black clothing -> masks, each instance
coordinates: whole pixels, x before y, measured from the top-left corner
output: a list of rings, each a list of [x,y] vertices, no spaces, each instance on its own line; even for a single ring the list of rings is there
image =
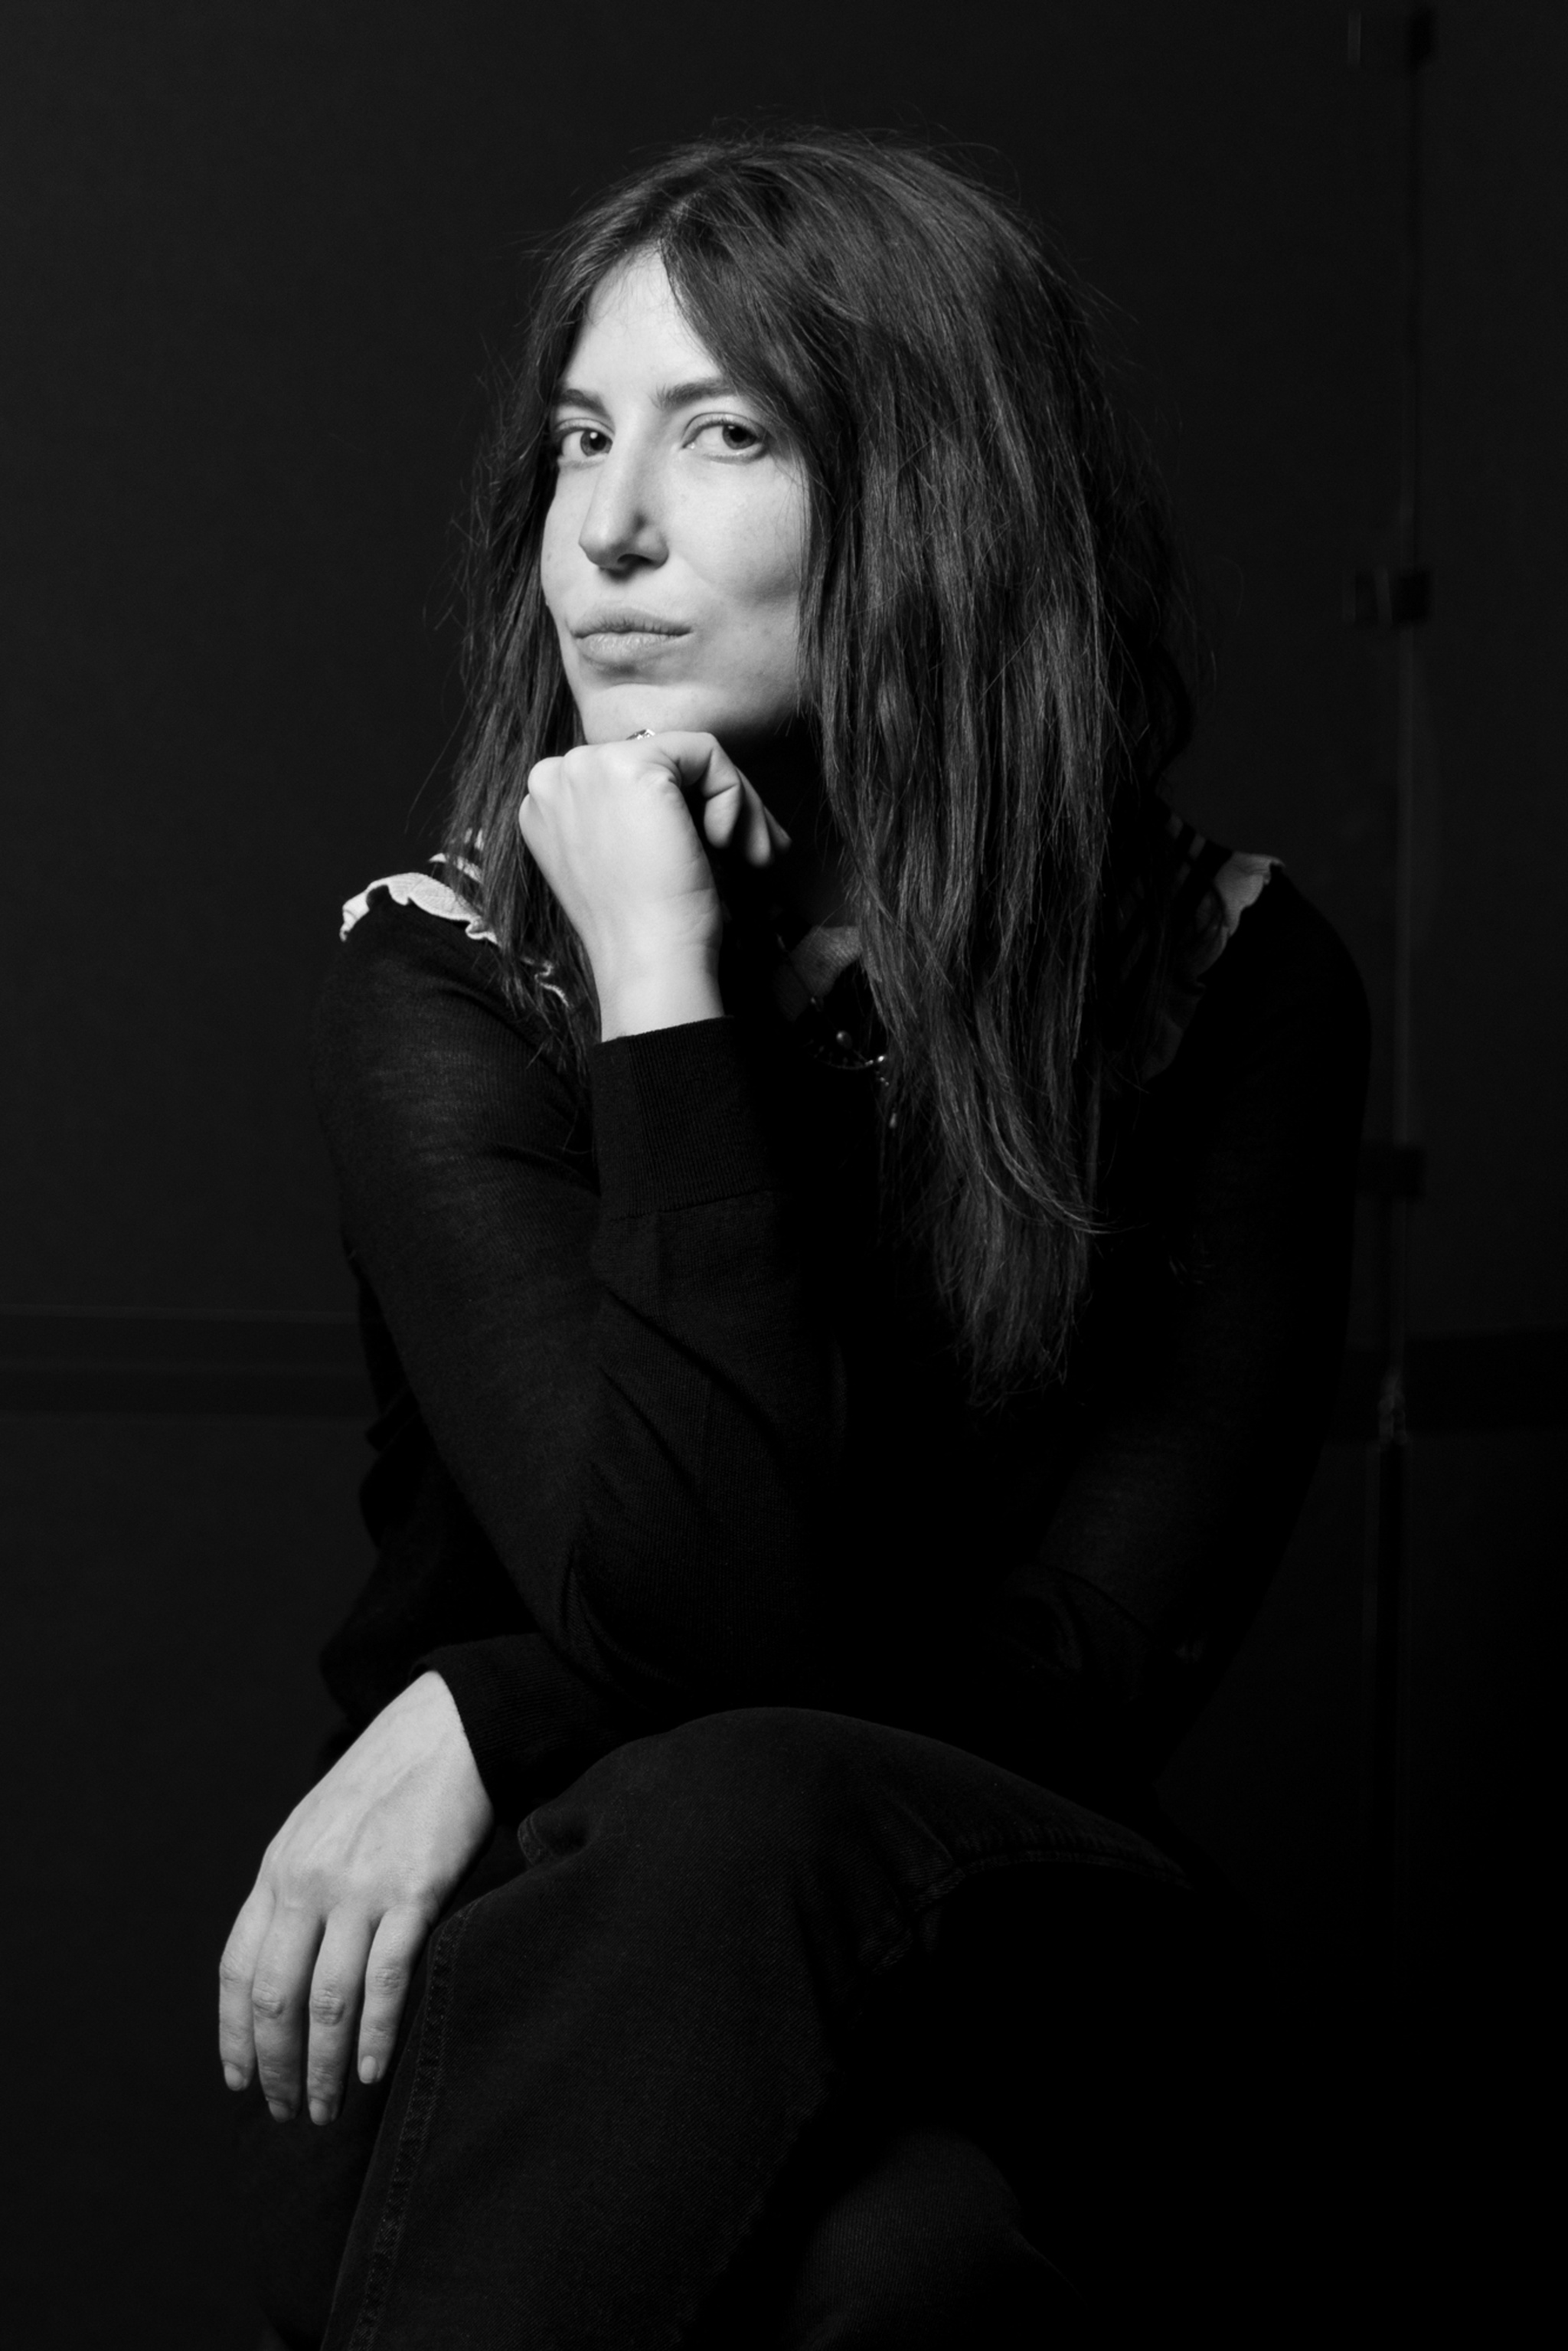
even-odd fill
[[[1342,1337],[1366,1037],[1361,987],[1333,935],[1278,874],[1247,905],[1164,1072],[1114,1105],[1104,1240],[1066,1385],[984,1417],[968,1411],[916,1266],[876,1228],[875,1079],[806,1055],[731,936],[725,1018],[597,1048],[585,1100],[506,1000],[492,943],[373,890],[327,989],[317,1066],[382,1413],[364,1502],[381,1559],[323,1663],[354,1730],[427,1663],[446,1677],[507,1836],[472,1872],[428,1948],[389,2082],[350,2091],[340,2123],[275,2129],[251,2096],[251,2208],[268,2216],[268,2306],[289,2341],[359,2351],[450,2341],[625,2351],[843,2351],[1121,2338],[1272,2339],[1296,2302],[1291,2261],[1258,2254],[1272,2299],[1228,2331],[1217,2293],[1265,2241],[1247,2180],[1282,2189],[1260,2116],[1241,2114],[1234,2058],[1258,2056],[1192,1871],[1164,1853],[1149,1780],[1219,1672],[1279,1553],[1322,1437]]]
[[[1270,2120],[1278,2098],[1236,1962],[1175,1864],[1137,1834],[949,1745],[840,1715],[779,1708],[721,1712],[618,1748],[523,1822],[506,1875],[490,1855],[435,1932],[391,2084],[350,2091],[340,2123],[273,2126],[256,2091],[247,2112],[246,2205],[271,2210],[267,2309],[289,2345],[337,2351],[961,2351],[1123,2341],[1255,2344],[1291,2338],[1312,2299],[1294,2260],[1301,2155]]]
[[[1342,1342],[1367,1026],[1359,979],[1329,927],[1277,873],[1218,957],[1171,1067],[1115,1110],[1105,1238],[1066,1386],[982,1417],[968,1412],[915,1269],[876,1232],[875,1080],[813,1061],[740,974],[735,1017],[621,1039],[594,1050],[586,1101],[503,996],[495,946],[379,892],[340,953],[318,1022],[317,1075],[382,1410],[364,1505],[382,1558],[323,1665],[354,1730],[427,1663],[446,1677],[497,1812],[512,1821],[625,1740],[737,1706],[822,1707],[943,1737],[1124,1820],[1152,1822],[1148,1782],[1214,1684],[1277,1560],[1323,1437]]]

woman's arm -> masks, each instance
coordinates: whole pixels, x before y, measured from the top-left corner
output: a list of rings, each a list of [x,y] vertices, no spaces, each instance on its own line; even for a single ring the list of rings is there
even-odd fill
[[[591,1134],[581,1102],[501,1001],[493,950],[420,912],[377,902],[344,946],[318,1024],[317,1078],[349,1231],[438,1451],[549,1646],[586,1681],[652,1707],[735,1701],[775,1688],[805,1639],[825,1567],[818,1537],[837,1448],[830,1341],[808,1294],[793,1203],[768,1137],[736,1024],[717,1019],[617,1040],[594,1050]]]
[[[988,1605],[967,1661],[965,1714],[1021,1767],[1113,1807],[1120,1791],[1162,1763],[1219,1678],[1282,1552],[1328,1429],[1343,1351],[1368,1043],[1365,999],[1354,967],[1330,929],[1283,877],[1276,875],[1220,958],[1170,1073],[1151,1091],[1134,1147],[1157,1192],[1142,1203],[1149,1222],[1112,1247],[1084,1336],[1084,1439],[1030,1560],[1009,1574]]]
[[[400,953],[374,915],[353,934],[322,1024],[319,1080],[349,1228],[435,1445],[538,1627],[570,1668],[638,1702],[681,1705],[773,1688],[802,1642],[810,1611],[814,1525],[831,1464],[830,1344],[809,1310],[793,1213],[734,1025],[722,1019],[716,976],[721,920],[708,849],[762,866],[788,843],[712,737],[671,735],[581,748],[534,769],[521,820],[527,844],[580,935],[595,977],[605,1038],[591,1056],[591,1147],[579,1102],[504,1009],[490,950],[424,935],[420,960]]]
[[[584,1761],[656,1717],[769,1689],[799,1650],[810,1612],[812,1504],[832,1449],[829,1352],[809,1312],[790,1209],[716,985],[718,902],[686,794],[709,843],[766,864],[785,840],[711,737],[677,737],[574,753],[534,771],[524,833],[585,939],[606,1036],[593,1057],[591,1146],[579,1101],[507,1010],[492,951],[427,914],[378,906],[354,930],[322,1009],[317,1072],[349,1230],[441,1457],[516,1585],[535,1631],[448,1667],[482,1713],[486,1686],[514,1729],[518,1708],[538,1714],[528,1736]],[[275,2114],[294,2110],[302,2066],[314,2118],[336,2113],[357,2009],[361,2074],[385,2064],[422,1938],[491,1825],[492,1803],[448,1681],[428,1671],[377,1716],[276,1838],[224,1954],[221,2050],[234,2087],[257,2069]]]

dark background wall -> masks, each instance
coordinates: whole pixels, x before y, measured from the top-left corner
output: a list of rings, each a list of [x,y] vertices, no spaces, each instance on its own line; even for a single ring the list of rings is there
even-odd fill
[[[936,12],[852,0],[747,15],[714,5],[557,11],[472,0],[222,0],[124,10],[99,0],[14,0],[0,26],[0,212],[5,219],[1,730],[8,869],[2,973],[10,1132],[0,1170],[0,1300],[12,1362],[1,1420],[17,1980],[5,2011],[23,2065],[7,2209],[21,2226],[5,2292],[30,2346],[106,2345],[146,2323],[169,2345],[246,2345],[254,2333],[221,2187],[224,2113],[208,2046],[211,1966],[262,1843],[300,1786],[323,1718],[310,1654],[367,1565],[352,1505],[361,1451],[337,1322],[350,1302],[305,1079],[305,1028],[345,894],[429,851],[455,721],[454,528],[487,361],[517,316],[525,244],[648,149],[737,114],[919,129],[971,144],[1039,209],[1108,304],[1107,330],[1173,483],[1215,631],[1219,688],[1176,797],[1220,838],[1279,852],[1357,954],[1379,1022],[1372,1130],[1386,1129],[1393,653],[1341,623],[1343,571],[1386,557],[1396,482],[1397,82],[1345,69],[1344,10],[1331,0],[1045,0]],[[1568,1325],[1568,1262],[1560,1242],[1565,802],[1554,661],[1563,627],[1563,102],[1568,19],[1550,0],[1446,0],[1429,85],[1429,537],[1438,590],[1426,649],[1417,861],[1416,1101],[1431,1172],[1413,1260],[1416,1328],[1430,1336],[1548,1333]],[[1561,1582],[1562,1413],[1534,1382],[1522,1404],[1416,1437],[1408,2000],[1454,1981],[1453,1954],[1524,1933],[1531,1790],[1544,1768],[1549,1612]],[[1363,1456],[1333,1445],[1293,1550],[1235,1677],[1171,1774],[1171,1804],[1218,1853],[1329,1999],[1361,1966],[1354,1891]],[[244,1375],[78,1380],[45,1357],[222,1353],[245,1354]],[[1479,2079],[1500,2043],[1469,2031],[1454,2061]],[[268,1386],[256,1349],[319,1371]]]

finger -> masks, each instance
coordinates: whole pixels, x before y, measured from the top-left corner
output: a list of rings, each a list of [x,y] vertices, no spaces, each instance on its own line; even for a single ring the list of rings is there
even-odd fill
[[[626,747],[626,755],[638,766],[664,769],[672,776],[688,799],[703,804],[738,791],[746,780],[713,734],[671,729],[646,737],[634,737]]]
[[[528,799],[537,797],[546,799],[559,780],[565,763],[561,757],[551,757],[538,762],[530,769],[526,787],[522,808],[526,808]]]
[[[742,851],[747,862],[759,868],[768,866],[784,856],[791,847],[790,836],[768,810],[752,786],[746,782],[749,820]]]
[[[537,829],[543,813],[548,810],[559,782],[563,763],[559,758],[537,763],[530,771],[525,794],[518,807],[516,821],[526,846],[535,854]]]
[[[251,1992],[252,2025],[260,2085],[276,2120],[290,2119],[298,2105],[301,2061],[305,2040],[307,1999],[324,1924],[318,1911],[278,1907],[257,1958]]]
[[[696,803],[703,834],[711,847],[727,850],[756,867],[765,867],[784,855],[790,846],[789,835],[768,810],[753,786],[712,736],[673,733],[649,739],[648,749],[664,755],[688,797]]]
[[[246,2087],[254,2074],[256,2060],[253,2032],[252,1991],[256,1959],[272,1918],[275,1904],[271,1888],[258,1883],[239,1912],[219,1962],[219,2053],[228,2087],[236,2091]]]
[[[791,845],[789,836],[768,810],[750,782],[741,776],[737,789],[705,802],[702,811],[703,831],[710,845],[739,857],[747,864],[759,869],[770,865],[784,855]]]
[[[768,834],[769,856],[760,861],[764,862],[782,857],[788,853],[792,844],[791,836],[766,805],[758,800]]]
[[[713,735],[680,729],[634,737],[616,750],[619,758],[629,764],[629,772],[664,773],[675,783],[706,841],[711,848],[744,851],[747,831],[761,805],[742,774]],[[569,775],[574,758],[586,763],[584,753],[565,755]]]
[[[386,1912],[378,1925],[365,1966],[363,2003],[359,2037],[359,2071],[361,2081],[371,2084],[382,2076],[390,2066],[413,1973],[432,1924],[432,1916],[408,1907]]]
[[[311,2121],[319,2126],[331,2121],[339,2112],[372,1936],[372,1921],[363,1914],[338,1911],[329,1919],[316,1959],[308,2003],[308,2033],[305,2081],[306,2096]]]

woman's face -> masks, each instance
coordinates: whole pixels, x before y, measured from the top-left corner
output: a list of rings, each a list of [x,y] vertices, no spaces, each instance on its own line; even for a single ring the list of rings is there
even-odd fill
[[[645,727],[707,730],[736,750],[777,732],[797,711],[800,596],[807,542],[807,500],[799,463],[769,436],[754,404],[735,390],[684,319],[657,256],[636,255],[598,287],[559,388],[553,423],[559,465],[541,548],[541,588],[558,630],[565,672],[588,743],[618,738]]]

